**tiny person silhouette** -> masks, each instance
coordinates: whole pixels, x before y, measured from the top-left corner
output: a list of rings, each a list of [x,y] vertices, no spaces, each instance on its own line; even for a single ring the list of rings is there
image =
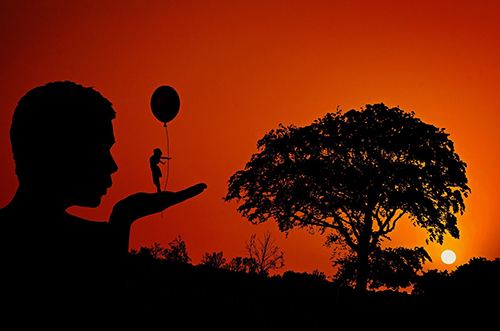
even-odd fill
[[[157,148],[153,150],[153,154],[149,159],[151,171],[152,171],[153,182],[157,189],[157,193],[161,193],[160,178],[162,177],[162,173],[160,167],[159,169],[158,163],[164,164],[166,164],[160,160],[165,159],[169,160],[171,158],[167,157],[163,157],[161,149]]]
[[[202,193],[207,185],[197,184],[179,192],[135,193],[116,203],[108,221],[92,221],[70,214],[67,209],[74,206],[95,208],[100,205],[101,199],[112,185],[111,175],[119,169],[111,154],[111,149],[115,141],[112,122],[116,115],[111,103],[96,90],[66,81],[49,83],[32,89],[21,98],[14,112],[10,132],[12,149],[19,186],[11,202],[0,210],[0,259],[2,266],[0,277],[0,300],[3,304],[2,315],[17,321],[29,319],[40,325],[42,319],[52,326],[54,322],[96,321],[103,318],[118,320],[113,316],[127,316],[127,307],[123,299],[126,292],[126,262],[131,226],[137,220],[150,214],[157,213]],[[41,160],[34,165],[32,159]],[[73,329],[69,323],[66,328]]]

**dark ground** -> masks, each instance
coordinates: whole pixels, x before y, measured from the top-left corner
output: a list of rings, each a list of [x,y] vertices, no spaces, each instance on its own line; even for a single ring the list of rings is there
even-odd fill
[[[132,256],[131,260],[127,302],[129,313],[144,326],[148,324],[156,329],[177,330],[215,329],[220,330],[325,330],[373,328],[403,329],[424,327],[430,330],[461,326],[464,322],[481,329],[483,324],[494,329],[498,326],[500,311],[498,287],[492,287],[478,286],[479,292],[470,287],[442,286],[425,294],[417,295],[387,291],[371,292],[360,295],[350,288],[340,287],[333,283],[310,275],[290,272],[278,277],[264,277],[253,274],[235,273],[228,270],[148,259]]]

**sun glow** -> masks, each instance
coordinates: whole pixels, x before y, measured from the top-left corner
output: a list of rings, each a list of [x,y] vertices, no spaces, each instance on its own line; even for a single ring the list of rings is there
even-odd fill
[[[455,262],[456,258],[456,254],[451,250],[446,250],[442,252],[441,257],[442,261],[446,264],[452,264]]]

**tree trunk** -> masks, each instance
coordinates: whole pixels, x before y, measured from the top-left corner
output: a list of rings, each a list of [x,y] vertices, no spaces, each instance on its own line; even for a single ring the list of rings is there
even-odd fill
[[[373,221],[371,216],[373,207],[372,209],[370,205],[368,205],[365,212],[364,219],[364,223],[363,232],[359,244],[357,251],[357,274],[356,285],[355,289],[360,293],[365,293],[367,290],[369,267],[370,244],[370,240],[372,233],[372,229]]]
[[[368,249],[360,249],[357,253],[357,264],[356,262],[357,270],[356,284],[355,288],[358,293],[364,293],[367,291],[368,277]]]

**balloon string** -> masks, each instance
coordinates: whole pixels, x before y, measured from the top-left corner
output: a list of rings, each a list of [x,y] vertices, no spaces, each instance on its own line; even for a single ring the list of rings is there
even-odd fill
[[[169,144],[169,140],[168,129],[166,123],[164,123],[165,130],[166,134],[167,155],[166,172],[166,174],[165,183],[163,191],[166,191],[167,184],[168,184],[170,168],[170,157]],[[161,213],[161,217],[163,218],[163,210]]]
[[[166,176],[165,183],[163,191],[165,191],[168,183],[169,178],[170,166],[170,157],[169,144],[169,140],[168,129],[166,123],[164,123],[165,130],[166,134],[167,154],[166,174]]]

